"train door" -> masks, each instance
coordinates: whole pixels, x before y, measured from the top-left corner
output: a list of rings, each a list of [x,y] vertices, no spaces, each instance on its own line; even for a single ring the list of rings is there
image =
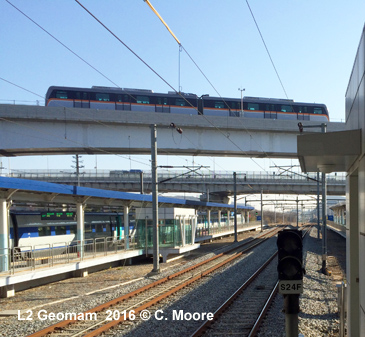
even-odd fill
[[[77,108],[90,108],[90,100],[89,93],[85,92],[75,92],[74,103],[74,107]]]
[[[122,110],[131,111],[131,98],[130,100],[131,95],[125,94],[118,94],[116,98],[116,110]]]
[[[264,118],[277,119],[277,115],[276,106],[275,104],[265,104],[264,117]]]
[[[155,112],[170,113],[170,107],[168,103],[168,98],[166,97],[157,97],[156,100]]]

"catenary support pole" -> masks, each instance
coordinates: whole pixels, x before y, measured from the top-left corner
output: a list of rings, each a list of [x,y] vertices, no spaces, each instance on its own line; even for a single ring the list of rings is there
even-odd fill
[[[263,189],[261,189],[261,233],[263,230]]]
[[[233,172],[234,182],[234,242],[236,242],[238,241],[237,226],[237,187],[236,172]]]
[[[157,129],[156,125],[151,125],[151,154],[152,176],[152,202],[153,224],[153,268],[152,273],[160,273],[159,260],[159,239],[158,216],[158,193],[157,170]]]

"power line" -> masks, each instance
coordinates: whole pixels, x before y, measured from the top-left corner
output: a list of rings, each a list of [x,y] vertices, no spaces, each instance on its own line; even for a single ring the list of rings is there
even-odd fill
[[[246,0],[247,5],[254,21],[263,43],[267,53],[270,59],[272,65],[278,78],[282,88],[284,92],[287,99],[288,99],[288,96],[285,89],[281,79],[275,65],[268,48],[266,44],[263,36],[256,20],[254,15],[248,2],[248,0]]]
[[[106,79],[112,83],[117,87],[119,87],[117,84],[88,62],[80,56],[70,48],[45,29],[31,18],[26,14],[14,5],[8,0],[6,0],[8,3],[18,11],[32,22],[47,34],[55,40],[70,52],[90,67],[97,72]]]

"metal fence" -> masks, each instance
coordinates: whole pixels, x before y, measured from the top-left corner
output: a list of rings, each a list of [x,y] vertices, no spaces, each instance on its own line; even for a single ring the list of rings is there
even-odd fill
[[[195,237],[196,239],[216,234],[227,233],[234,233],[234,224],[222,223],[220,226],[218,223],[214,223],[209,226],[198,226]],[[250,223],[239,224],[237,225],[237,229],[238,231],[252,227],[259,226],[260,226],[260,222],[258,221],[248,222]]]
[[[117,239],[114,237],[103,237],[105,238],[88,239],[82,242],[62,242],[45,245],[16,247],[0,252],[0,273],[11,274],[21,271],[34,270],[39,268],[50,267],[59,264],[82,261],[85,259],[100,257],[118,253],[126,250],[124,239]],[[130,238],[129,249],[135,249],[136,245],[135,238]]]

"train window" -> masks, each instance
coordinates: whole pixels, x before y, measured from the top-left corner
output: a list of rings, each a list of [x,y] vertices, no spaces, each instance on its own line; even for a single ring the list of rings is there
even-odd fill
[[[51,234],[51,228],[48,226],[44,227],[38,227],[38,236],[50,236]]]
[[[284,112],[293,112],[293,107],[290,105],[281,105],[281,111]]]
[[[232,102],[228,102],[228,106],[229,105],[231,109],[235,109],[240,110],[241,108],[241,103],[239,102],[234,102],[230,101]]]
[[[277,111],[276,108],[277,108],[275,104],[265,104],[265,111]]]
[[[215,101],[215,103],[214,107],[220,109],[226,108],[225,107],[225,105],[223,101]]]
[[[137,103],[144,104],[150,104],[150,100],[148,96],[145,96],[137,95],[136,98]]]
[[[66,91],[56,91],[56,98],[63,99],[67,99],[68,97],[68,95]]]
[[[75,99],[86,100],[88,100],[89,99],[88,94],[87,92],[75,92]]]
[[[168,104],[167,100],[169,100],[165,97],[166,98],[158,97],[157,98],[157,104],[162,105],[166,105]]]
[[[185,100],[181,98],[176,98],[175,105],[178,106],[186,106],[187,104]]]
[[[56,235],[62,235],[66,234],[66,226],[57,226],[55,227]]]
[[[99,101],[110,101],[110,95],[107,93],[96,93],[96,100]]]
[[[314,114],[323,114],[323,111],[321,107],[314,107],[314,112],[313,110]]]
[[[294,107],[295,111],[295,112],[300,113],[308,113],[308,107],[306,106],[296,106]]]
[[[70,234],[76,234],[77,228],[77,226],[75,225],[71,225],[70,228]]]
[[[254,110],[252,111],[259,110],[259,104],[257,103],[248,103],[247,105],[247,109],[250,110]]]
[[[85,224],[84,231],[86,233],[91,233],[92,231],[91,225],[89,224]]]

